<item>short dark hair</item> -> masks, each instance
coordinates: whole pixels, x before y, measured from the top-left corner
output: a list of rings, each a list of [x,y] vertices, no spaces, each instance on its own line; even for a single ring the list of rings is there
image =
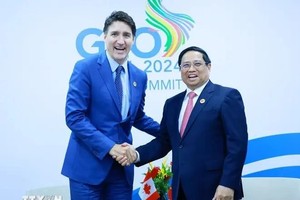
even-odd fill
[[[126,12],[122,11],[113,11],[110,16],[106,18],[104,25],[103,32],[106,34],[110,25],[114,22],[116,21],[120,21],[126,23],[131,29],[133,35],[135,38],[136,32],[136,26],[134,21],[132,17],[127,14]]]
[[[200,52],[203,56],[203,58],[206,64],[210,64],[211,62],[210,58],[209,57],[206,52],[202,49],[196,46],[191,46],[185,49],[179,54],[178,61],[178,66],[182,65],[181,64],[182,59],[183,55],[189,51],[195,51]]]

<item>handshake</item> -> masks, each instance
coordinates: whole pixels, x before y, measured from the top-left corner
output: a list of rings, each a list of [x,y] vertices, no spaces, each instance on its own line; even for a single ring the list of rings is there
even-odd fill
[[[127,143],[122,143],[124,144],[115,144],[111,150],[110,149],[109,153],[112,157],[114,159],[121,165],[124,166],[128,166],[136,161],[138,156],[136,151],[135,148],[131,145]]]

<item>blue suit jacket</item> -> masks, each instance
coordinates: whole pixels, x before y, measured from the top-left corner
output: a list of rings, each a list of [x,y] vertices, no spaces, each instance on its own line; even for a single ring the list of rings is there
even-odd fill
[[[116,88],[114,82],[112,72],[106,54],[102,54],[85,59],[77,62],[71,75],[67,97],[66,106],[66,120],[67,126],[72,130],[62,170],[62,174],[74,180],[89,184],[98,184],[102,182],[108,173],[114,161],[108,153],[115,143],[120,144],[124,142],[132,144],[132,139],[131,128],[133,126],[154,136],[156,135],[159,129],[159,124],[149,117],[144,114],[144,102],[147,79],[146,73],[136,67],[132,63],[128,62],[130,101],[130,106],[128,116],[125,120],[122,120],[120,106]],[[125,167],[127,179],[131,185],[133,182],[133,165]]]
[[[186,92],[181,93],[167,100],[164,107],[163,116],[161,123],[161,132],[159,136],[147,144],[137,148],[140,155],[140,162],[136,164],[139,166],[164,156],[172,149],[172,166],[173,176],[172,183],[173,199],[177,199],[179,183],[181,183],[188,200],[212,200],[218,184],[235,189],[235,199],[240,199],[243,195],[241,180],[241,175],[247,149],[247,144],[248,138],[246,120],[243,102],[240,93],[235,89],[224,87],[214,84],[210,80],[199,97],[192,112],[182,139],[179,133],[178,120],[183,100]]]

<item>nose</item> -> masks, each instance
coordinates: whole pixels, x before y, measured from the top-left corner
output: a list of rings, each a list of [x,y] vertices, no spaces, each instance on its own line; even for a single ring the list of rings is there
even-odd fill
[[[188,68],[188,71],[195,71],[196,70],[196,66],[195,68],[194,64],[190,64],[192,65]]]
[[[122,44],[126,43],[124,42],[125,40],[123,36],[121,34],[117,39],[117,43]]]

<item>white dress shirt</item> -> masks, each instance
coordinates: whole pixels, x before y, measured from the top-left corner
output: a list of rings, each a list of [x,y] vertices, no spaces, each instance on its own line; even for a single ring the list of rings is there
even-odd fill
[[[129,84],[128,65],[128,61],[126,60],[122,65],[124,69],[125,70],[121,72],[121,76],[120,76],[122,84],[123,93],[122,102],[122,108],[121,112],[122,116],[122,119],[124,119],[127,117],[130,105],[130,95]],[[111,69],[113,76],[113,80],[115,80],[116,74],[116,70],[119,65],[115,60],[111,58],[111,57],[106,50],[106,53]]]
[[[191,89],[187,88],[186,90],[186,94],[183,101],[179,117],[178,122],[178,129],[179,131],[182,123],[183,117],[188,101],[189,97],[188,96],[189,92],[191,92],[192,91]],[[193,105],[194,107],[196,103],[198,98],[201,94],[204,88],[208,82],[208,81],[200,87],[195,89],[196,90],[192,90],[197,94],[196,95],[193,100]]]

